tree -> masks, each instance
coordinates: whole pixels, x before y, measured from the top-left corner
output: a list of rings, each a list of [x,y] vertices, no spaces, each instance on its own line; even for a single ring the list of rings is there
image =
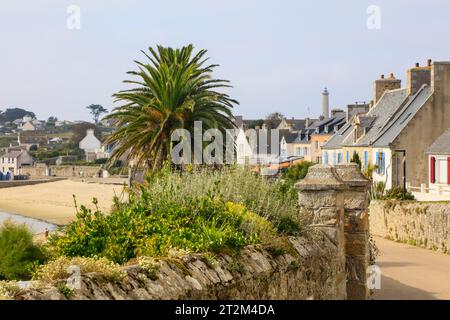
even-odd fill
[[[98,124],[98,120],[101,114],[107,113],[109,111],[103,107],[103,106],[95,104],[92,104],[86,107],[86,108],[90,110],[90,113],[91,115],[92,113],[95,124]]]
[[[26,109],[16,108],[9,108],[4,111],[5,112],[0,112],[0,122],[11,122],[17,119],[20,119],[27,115],[28,115],[34,118],[35,114],[33,112],[25,110]]]
[[[358,166],[361,170],[361,161],[359,155],[355,150],[353,154],[353,155],[350,161],[350,162],[358,164]]]
[[[79,123],[72,126],[72,130],[73,134],[71,138],[71,140],[74,144],[78,145],[81,140],[86,136],[86,133],[88,129],[92,129],[94,130],[94,134],[100,141],[101,139],[101,133],[99,128],[94,124],[86,122],[81,122],[83,123]]]
[[[261,128],[263,126],[264,122],[264,120],[262,119],[257,119],[259,120],[255,120],[250,123],[248,128],[251,129],[255,129],[257,127]]]
[[[284,118],[284,115],[279,112],[275,112],[270,114],[266,117],[265,123],[267,127],[267,129],[275,129],[278,125],[280,121]]]
[[[156,50],[150,47],[148,53],[141,51],[149,61],[144,63],[136,61],[139,71],[131,71],[127,73],[136,76],[137,80],[127,80],[123,82],[137,86],[137,87],[119,92],[113,95],[115,102],[123,103],[104,119],[114,119],[117,129],[107,139],[107,143],[115,143],[116,147],[110,159],[110,164],[126,155],[127,162],[132,160],[138,166],[142,166],[146,170],[159,168],[165,160],[169,159],[171,148],[171,136],[174,130],[183,128],[192,132],[194,125],[194,121],[201,121],[203,129],[215,128],[223,130],[234,126],[231,108],[238,103],[226,94],[216,90],[229,87],[227,80],[213,79],[211,75],[216,65],[205,65],[205,59],[206,50],[201,50],[195,54],[193,44],[178,49],[174,49],[169,47],[157,46]]]

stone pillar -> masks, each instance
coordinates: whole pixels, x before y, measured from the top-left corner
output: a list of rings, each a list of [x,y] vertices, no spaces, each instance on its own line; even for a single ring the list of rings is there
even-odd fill
[[[347,299],[356,300],[363,300],[368,299],[370,293],[366,285],[367,279],[367,269],[370,257],[369,252],[369,239],[368,196],[369,180],[364,177],[358,167],[355,163],[334,166],[339,176],[348,187],[344,192],[344,222],[346,261],[347,283]]]
[[[345,249],[344,224],[344,190],[348,187],[339,177],[333,167],[326,165],[318,164],[309,168],[308,173],[304,179],[294,185],[299,192],[299,203],[302,211],[307,214],[310,219],[309,226],[318,230],[324,234],[332,243],[335,247],[333,254],[329,259],[336,259],[336,266],[335,270],[331,270],[335,283],[332,284],[333,292],[330,292],[326,299],[346,299]]]

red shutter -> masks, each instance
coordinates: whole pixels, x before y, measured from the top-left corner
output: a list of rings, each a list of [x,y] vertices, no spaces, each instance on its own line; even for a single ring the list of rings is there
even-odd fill
[[[450,157],[448,157],[447,160],[447,181],[450,186]]]
[[[431,183],[435,183],[435,164],[436,160],[435,157],[431,157],[430,160],[430,179]]]

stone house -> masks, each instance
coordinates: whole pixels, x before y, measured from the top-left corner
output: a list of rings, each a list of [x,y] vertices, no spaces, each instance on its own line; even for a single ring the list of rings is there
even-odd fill
[[[429,174],[428,184],[429,192],[442,195],[450,195],[450,127],[438,138],[434,142],[428,149],[426,153],[428,158]]]
[[[392,75],[389,79],[382,78],[374,82],[374,102],[368,113],[364,115],[357,115],[337,132],[323,148],[323,157],[329,159],[340,154],[344,163],[348,162],[354,153],[358,153],[361,160],[363,171],[369,171],[373,168],[372,176],[374,180],[384,182],[387,189],[402,185],[403,177],[403,154],[406,161],[406,183],[415,188],[428,181],[428,163],[423,155],[428,148],[450,125],[450,62],[433,62],[429,60],[427,65],[422,67],[417,64],[407,71],[407,88],[401,88],[401,82]],[[335,164],[328,159],[327,164]]]
[[[8,148],[0,153],[0,172],[4,175],[9,174],[13,176],[21,174],[21,170],[23,166],[29,166],[33,165],[33,159],[29,153],[25,149],[19,148]]]

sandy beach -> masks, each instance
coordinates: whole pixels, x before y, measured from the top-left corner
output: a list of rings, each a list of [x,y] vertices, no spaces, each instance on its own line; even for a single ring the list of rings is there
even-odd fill
[[[93,208],[92,201],[94,197],[98,199],[98,207],[104,212],[109,212],[111,207],[114,195],[122,196],[123,186],[119,185],[104,184],[67,180],[61,181],[46,183],[35,185],[15,187],[0,189],[0,212],[5,212],[17,214],[50,222],[59,225],[68,223],[75,218],[76,212],[72,195],[76,196],[78,206],[83,205],[89,208]]]

